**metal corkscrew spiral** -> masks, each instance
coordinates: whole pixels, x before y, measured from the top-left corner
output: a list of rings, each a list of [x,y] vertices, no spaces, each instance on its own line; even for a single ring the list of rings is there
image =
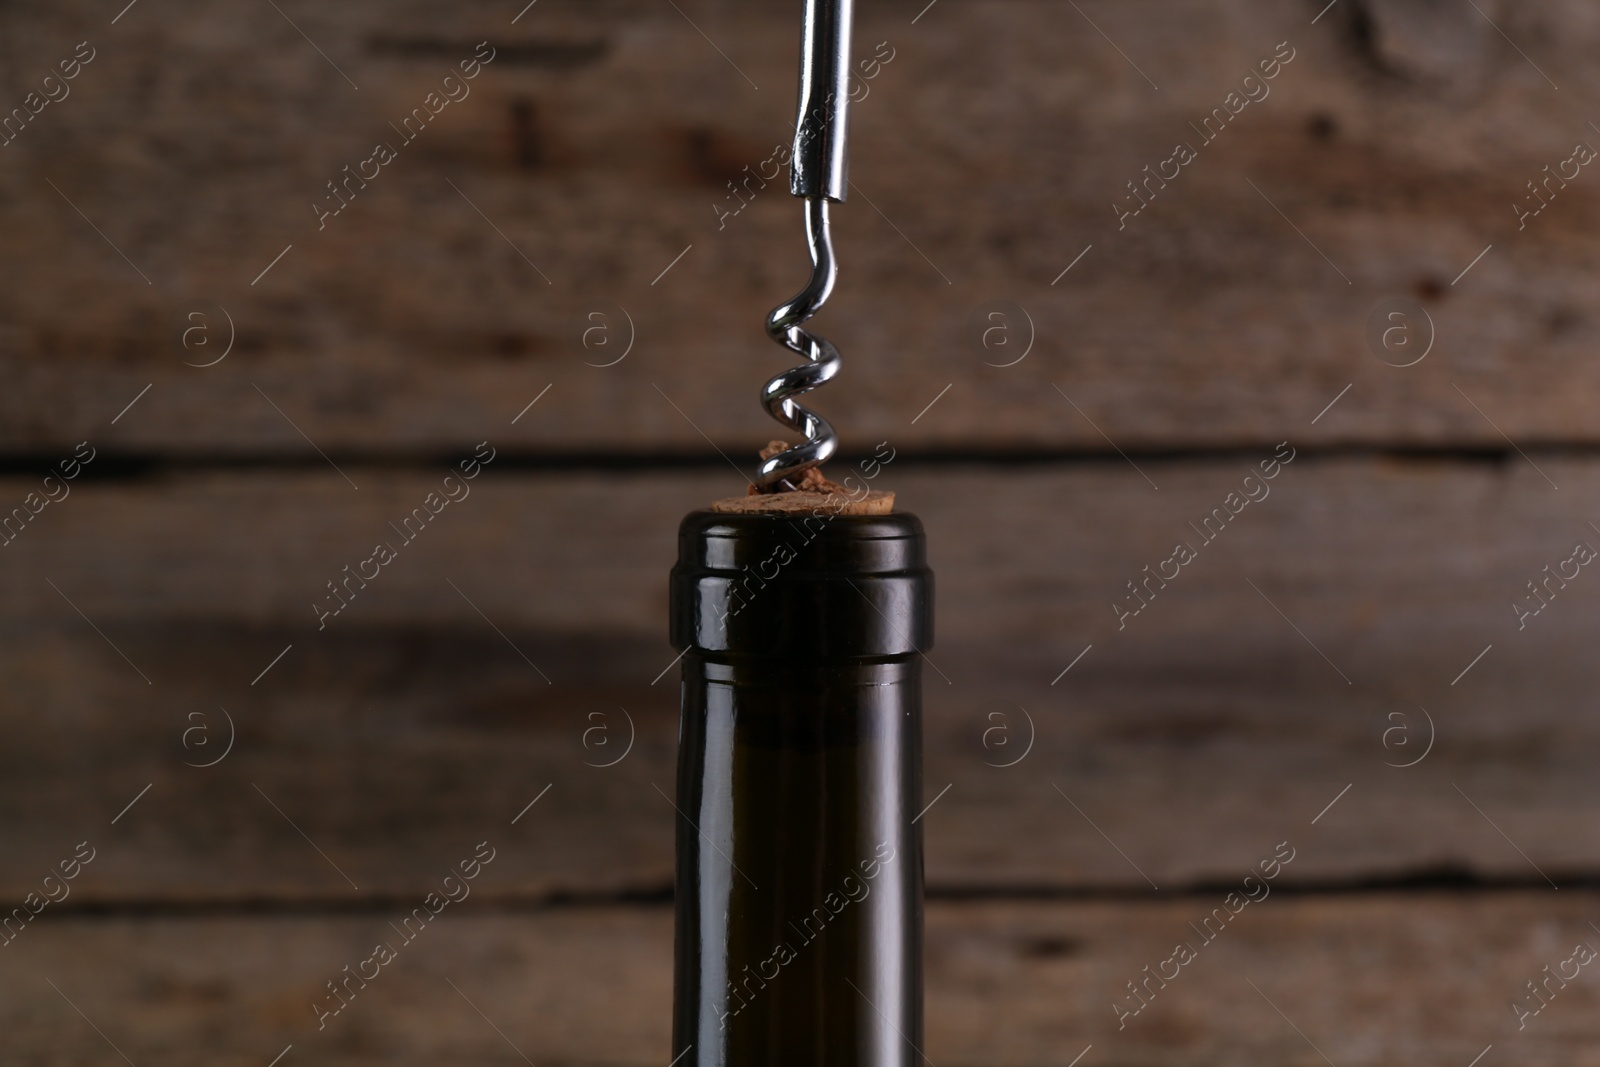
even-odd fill
[[[803,329],[801,325],[818,311],[831,293],[837,274],[829,229],[828,200],[808,197],[806,224],[814,271],[803,292],[773,310],[767,318],[767,332],[774,341],[808,361],[771,378],[762,389],[762,401],[770,416],[788,428],[804,435],[805,442],[765,459],[757,476],[757,486],[766,492],[788,487],[806,470],[819,465],[831,457],[837,448],[837,434],[826,419],[798,403],[794,398],[814,389],[834,377],[842,364],[840,354],[831,341]]]
[[[840,371],[840,353],[831,342],[801,327],[815,314],[830,296],[837,274],[830,232],[829,201],[844,202],[848,185],[845,156],[850,44],[853,0],[806,0],[802,44],[799,105],[791,168],[791,194],[805,200],[807,238],[813,266],[811,278],[801,293],[770,312],[766,326],[770,338],[806,362],[771,378],[762,389],[762,402],[770,415],[787,428],[804,436],[804,442],[764,460],[755,481],[762,493],[796,488],[802,474],[826,461],[837,450],[837,434],[826,419],[798,403],[795,398],[829,381]]]

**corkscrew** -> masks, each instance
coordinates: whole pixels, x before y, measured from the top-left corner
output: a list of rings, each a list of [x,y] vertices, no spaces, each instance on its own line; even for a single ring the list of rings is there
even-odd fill
[[[720,500],[683,518],[669,587],[670,635],[681,665],[674,904],[673,1063],[683,1067],[739,1067],[776,1063],[858,1067],[920,1067],[924,1016],[921,665],[934,637],[933,584],[923,526],[914,514],[894,510],[893,492],[848,493],[816,472],[838,447],[834,428],[798,399],[837,376],[841,359],[833,343],[803,328],[829,297],[837,278],[828,211],[846,196],[845,121],[852,0],[806,0],[799,110],[791,159],[791,193],[802,199],[813,272],[801,292],[769,313],[766,331],[798,365],[766,382],[761,398],[771,416],[806,439],[793,448],[774,442],[764,450],[758,492]]]
[[[755,483],[763,493],[797,488],[802,474],[828,460],[837,450],[837,434],[829,421],[795,399],[832,379],[840,369],[841,357],[834,343],[805,329],[803,324],[819,311],[832,292],[837,273],[830,228],[830,202],[844,202],[847,193],[846,146],[849,64],[853,0],[806,0],[802,37],[799,104],[791,161],[791,194],[804,200],[806,233],[813,267],[809,282],[798,295],[775,308],[766,319],[768,337],[805,362],[771,378],[762,389],[762,404],[775,420],[805,438],[802,443],[766,458],[760,468]]]

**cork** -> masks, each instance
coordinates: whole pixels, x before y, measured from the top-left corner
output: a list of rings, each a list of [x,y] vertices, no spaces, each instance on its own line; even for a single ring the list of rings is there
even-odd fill
[[[711,504],[711,511],[726,513],[811,514],[820,513],[851,515],[882,515],[892,513],[895,495],[892,491],[849,489],[831,481],[816,468],[810,468],[800,477],[800,489],[763,494],[752,484],[744,496],[719,499]],[[768,459],[789,447],[786,441],[774,440],[761,450],[761,459]]]
[[[893,512],[894,495],[893,491],[869,491],[865,498],[853,499],[846,493],[835,494],[801,491],[792,491],[720,499],[711,503],[711,511],[728,513],[810,514],[819,513],[850,515],[885,515]]]

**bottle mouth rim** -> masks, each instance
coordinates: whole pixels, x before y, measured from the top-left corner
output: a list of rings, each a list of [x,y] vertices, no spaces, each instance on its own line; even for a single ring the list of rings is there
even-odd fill
[[[921,521],[913,514],[804,516],[697,511],[686,516],[680,529],[679,556],[670,580],[671,643],[680,651],[698,650],[733,657],[854,660],[914,655],[933,645],[933,575],[926,562],[926,539]]]
[[[690,512],[680,525],[678,565],[714,571],[738,572],[749,566],[758,566],[774,555],[783,559],[783,566],[797,572],[881,574],[926,567],[925,534],[921,520],[908,512],[884,515],[728,513],[708,511]]]

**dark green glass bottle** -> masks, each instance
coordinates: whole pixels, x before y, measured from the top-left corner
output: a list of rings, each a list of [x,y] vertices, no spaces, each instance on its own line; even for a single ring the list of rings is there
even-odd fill
[[[916,817],[920,809],[920,654],[932,641],[932,586],[921,523],[909,514],[785,516],[696,512],[684,519],[671,587],[672,643],[683,652],[678,797],[674,1056],[698,1067],[909,1067],[922,1060],[922,849]]]

